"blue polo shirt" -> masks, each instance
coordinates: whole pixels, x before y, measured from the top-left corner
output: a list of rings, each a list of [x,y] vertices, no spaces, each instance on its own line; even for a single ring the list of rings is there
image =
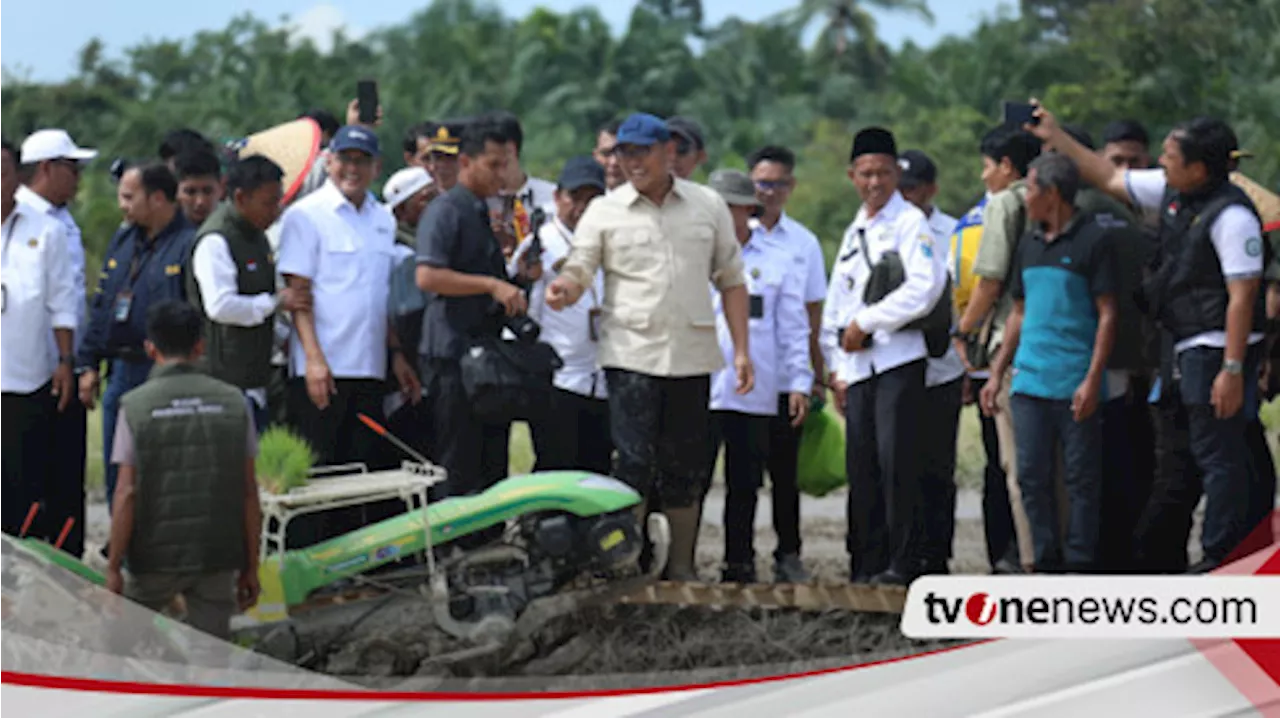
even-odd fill
[[[1069,400],[1087,375],[1091,363],[1099,318],[1095,301],[1099,297],[1116,291],[1116,251],[1113,231],[1090,217],[1076,214],[1053,241],[1047,241],[1041,228],[1032,228],[1020,242],[1010,290],[1015,301],[1024,301],[1024,312],[1018,348],[1014,358],[1011,392],[1046,399]]]

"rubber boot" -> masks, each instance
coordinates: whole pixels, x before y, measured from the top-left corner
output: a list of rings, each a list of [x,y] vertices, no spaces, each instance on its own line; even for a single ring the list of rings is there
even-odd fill
[[[699,582],[695,566],[696,541],[699,527],[700,507],[696,505],[682,508],[668,508],[665,512],[671,529],[671,548],[666,575],[667,580]]]

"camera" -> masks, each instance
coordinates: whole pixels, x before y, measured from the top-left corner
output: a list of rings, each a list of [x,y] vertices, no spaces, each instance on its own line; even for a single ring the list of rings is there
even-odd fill
[[[529,344],[537,342],[540,336],[540,325],[526,314],[511,316],[505,315],[505,309],[501,303],[495,301],[491,306],[490,313],[499,319],[502,327],[511,331],[519,342]]]

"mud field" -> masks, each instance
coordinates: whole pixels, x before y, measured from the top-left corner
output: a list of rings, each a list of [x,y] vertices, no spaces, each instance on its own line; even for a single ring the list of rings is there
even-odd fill
[[[496,690],[549,691],[693,683],[742,679],[852,665],[947,647],[958,642],[908,640],[899,632],[899,615],[781,610],[632,605],[591,606],[552,620],[528,641],[507,655],[443,662],[438,657],[456,653],[466,647],[436,627],[426,600],[404,592],[314,611],[252,639],[256,651],[360,685],[387,690]],[[802,497],[803,560],[817,582],[847,582],[843,491],[822,498]],[[981,574],[988,572],[980,515],[980,498],[974,491],[959,491],[952,573]],[[717,582],[723,553],[722,493],[717,485],[707,498],[699,541],[699,571],[704,581]],[[773,536],[767,491],[762,492],[756,523],[757,569],[761,581],[771,581]],[[91,541],[100,542],[106,536],[105,506],[90,507]]]

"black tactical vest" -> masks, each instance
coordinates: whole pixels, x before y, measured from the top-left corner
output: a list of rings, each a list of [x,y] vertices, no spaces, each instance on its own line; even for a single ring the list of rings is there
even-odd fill
[[[1172,338],[1175,343],[1204,332],[1225,330],[1229,297],[1219,258],[1211,240],[1211,228],[1223,211],[1234,205],[1243,206],[1256,216],[1257,212],[1248,196],[1231,182],[1225,180],[1210,190],[1193,195],[1184,195],[1172,190],[1166,192],[1161,217],[1160,241],[1154,260],[1154,271],[1143,284],[1141,298],[1144,309]],[[1262,332],[1265,325],[1265,292],[1258,292],[1250,332]],[[1264,266],[1271,252],[1263,242]],[[1241,237],[1242,243],[1253,238]]]

